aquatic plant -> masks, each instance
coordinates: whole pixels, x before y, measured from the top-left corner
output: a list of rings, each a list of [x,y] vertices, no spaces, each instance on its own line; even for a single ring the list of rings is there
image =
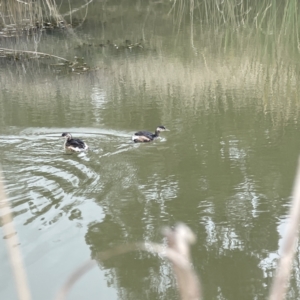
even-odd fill
[[[0,25],[2,29],[8,26],[13,27],[15,26],[15,30],[21,28],[40,27],[42,23],[46,27],[50,25],[44,22],[51,20],[57,24],[60,24],[63,20],[62,16],[58,12],[57,6],[55,1],[51,0],[23,1],[14,1],[0,0],[0,5],[1,21]]]
[[[188,1],[182,0],[175,0],[168,14],[172,16],[175,25],[178,31],[183,21],[191,21],[191,33],[193,29],[192,24],[202,24],[204,31],[208,25],[216,30],[225,29],[235,31],[245,29],[250,33],[255,33],[259,32],[265,35],[273,35],[276,42],[284,41],[294,43],[297,48],[300,49],[299,38],[299,20],[300,14],[298,0],[287,1],[265,0],[261,1],[257,0],[252,1],[246,0],[237,1],[237,0],[218,1],[200,0],[192,0]]]
[[[80,25],[83,23],[84,19],[79,19],[75,17],[72,17],[72,14],[88,6],[93,0],[88,1],[80,7],[74,8],[63,14],[61,14],[55,0],[18,1],[0,0],[0,38],[10,38],[22,35],[28,35],[30,36],[43,31],[69,29],[69,27]],[[68,22],[64,19],[67,18]]]

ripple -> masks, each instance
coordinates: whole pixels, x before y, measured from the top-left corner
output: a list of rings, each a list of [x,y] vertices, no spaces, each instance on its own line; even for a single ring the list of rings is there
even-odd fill
[[[85,157],[78,155],[63,155],[66,153],[62,149],[62,141],[56,133],[49,129],[40,128],[34,130],[30,128],[21,130],[20,136],[16,135],[0,136],[2,142],[0,146],[0,150],[2,154],[1,160],[5,178],[7,183],[6,186],[15,216],[24,215],[22,224],[27,225],[37,220],[42,227],[53,225],[63,217],[69,216],[69,212],[76,210],[82,203],[88,199],[94,201],[94,196],[97,190],[102,188],[101,178],[98,170],[99,164],[93,162],[97,157],[97,153],[86,153]],[[93,144],[99,143],[99,136],[91,135],[89,140]]]
[[[130,141],[131,132],[92,128],[23,128],[19,129],[15,127],[9,129],[4,136],[0,134],[1,141],[0,150],[3,154],[1,159],[13,210],[15,214],[24,225],[32,224],[41,230],[54,225],[62,219],[70,221],[77,221],[81,223],[85,221],[82,207],[87,203],[93,203],[110,211],[121,209],[127,202],[136,197],[141,202],[149,202],[149,210],[153,204],[159,209],[161,219],[167,220],[168,216],[165,203],[178,196],[178,180],[169,175],[163,177],[155,173],[148,178],[148,184],[144,185],[139,182],[138,169],[136,165],[136,158],[142,159],[146,155],[150,155],[158,162],[162,159],[157,143],[161,143],[162,139],[147,145],[135,144]],[[61,132],[69,131],[76,137],[81,138],[89,144],[91,151],[68,154],[63,149],[63,142],[60,137]],[[146,223],[152,226],[154,219]]]

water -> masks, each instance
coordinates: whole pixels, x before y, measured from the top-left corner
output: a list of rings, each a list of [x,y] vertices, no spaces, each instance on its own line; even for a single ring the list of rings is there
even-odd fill
[[[190,29],[187,25],[178,33],[156,16],[151,16],[143,29],[146,40],[143,50],[114,49],[95,47],[100,40],[110,39],[120,44],[127,38],[138,41],[142,37],[140,21],[135,24],[129,15],[108,20],[109,28],[100,32],[93,14],[100,7],[95,6],[87,25],[77,32],[80,41],[90,41],[94,45],[77,47],[79,42],[67,36],[47,35],[40,42],[39,51],[50,52],[49,44],[54,54],[71,59],[75,55],[84,56],[89,65],[100,67],[93,71],[82,74],[56,74],[44,63],[37,66],[30,62],[1,62],[0,79],[1,88],[0,101],[0,158],[33,299],[52,299],[69,274],[85,260],[96,257],[97,253],[124,244],[140,241],[162,242],[161,228],[183,221],[197,234],[197,244],[191,248],[195,269],[200,276],[205,299],[264,299],[268,294],[289,209],[291,191],[300,147],[298,105],[298,65],[289,57],[281,56],[276,60],[272,54],[260,55],[253,49],[265,49],[263,44],[232,43],[223,48],[224,33],[220,32],[210,39],[198,34],[195,26],[195,37],[192,44],[184,29]],[[146,253],[128,253],[101,263],[78,282],[71,292],[70,299],[179,299],[170,265],[159,257]],[[4,238],[0,250],[1,268],[0,299],[17,299]],[[91,152],[67,155],[62,148],[61,133],[68,131],[87,142]],[[137,144],[131,143],[131,134],[138,130],[153,130],[159,125],[164,125],[171,130],[152,143]],[[298,262],[299,257],[297,252],[288,299],[299,298]]]

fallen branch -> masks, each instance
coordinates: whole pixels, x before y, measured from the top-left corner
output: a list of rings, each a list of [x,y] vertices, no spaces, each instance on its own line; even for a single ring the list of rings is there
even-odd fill
[[[33,51],[19,50],[10,49],[4,48],[0,48],[0,51],[4,51],[16,53],[27,53],[31,54],[44,56],[46,57],[50,57],[65,61],[65,62],[69,62],[70,61],[66,59],[58,56],[45,53]]]

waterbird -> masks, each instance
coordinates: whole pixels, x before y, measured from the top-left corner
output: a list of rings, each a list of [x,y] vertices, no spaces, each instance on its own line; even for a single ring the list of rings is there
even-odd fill
[[[163,126],[158,126],[155,131],[155,133],[152,133],[148,131],[139,131],[133,134],[132,139],[135,143],[140,142],[148,142],[152,141],[159,136],[160,132],[163,131],[169,131],[168,129]]]
[[[84,151],[88,150],[89,147],[88,146],[85,142],[79,139],[74,139],[70,133],[66,132],[65,132],[63,133],[62,133],[61,137],[65,139],[64,146],[64,148],[70,150],[78,152]]]

